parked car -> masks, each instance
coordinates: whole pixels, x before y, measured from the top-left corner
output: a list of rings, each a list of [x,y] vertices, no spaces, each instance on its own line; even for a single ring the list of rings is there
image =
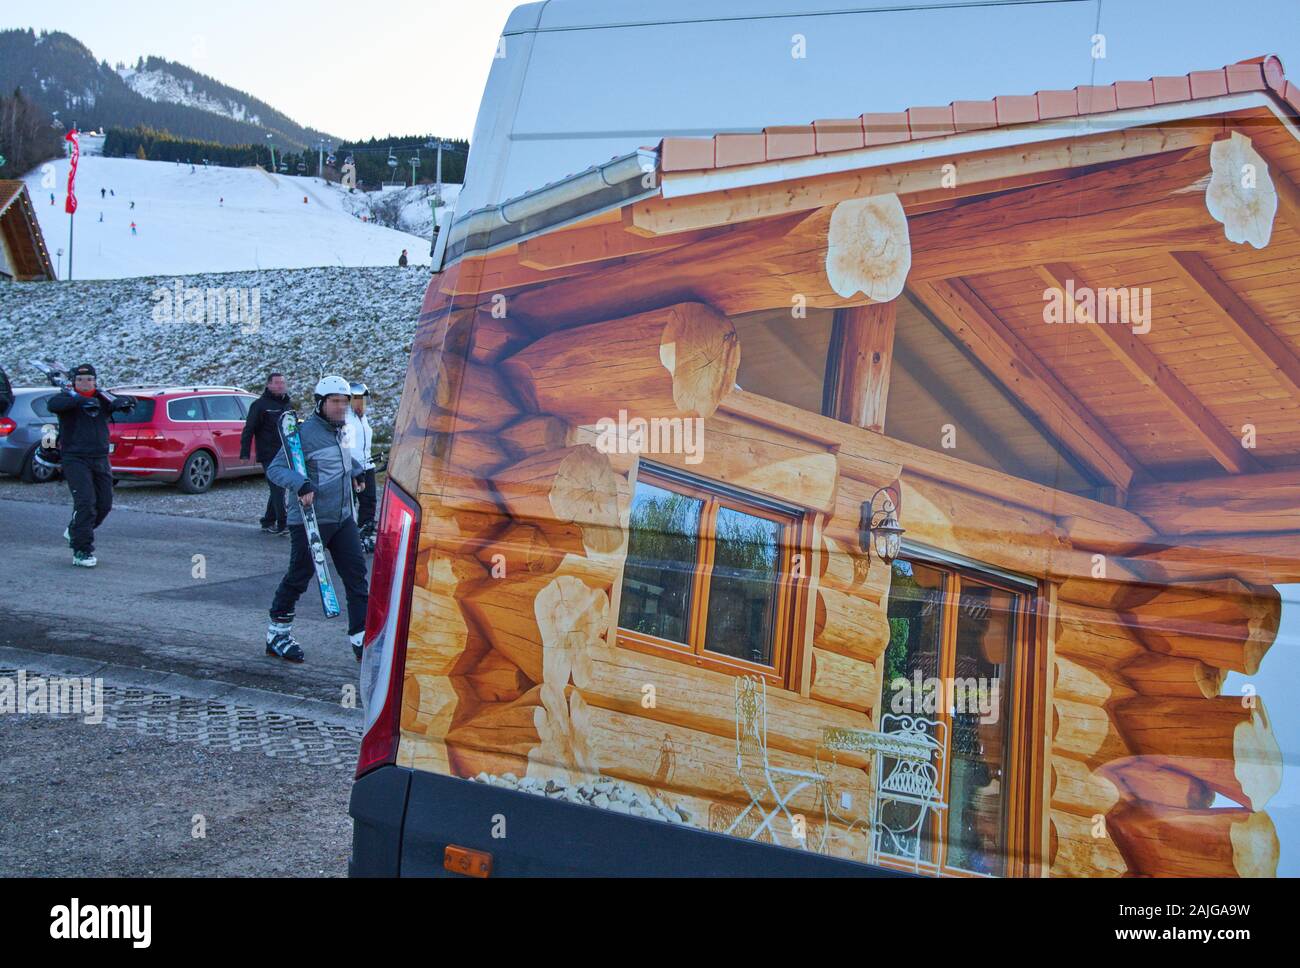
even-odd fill
[[[59,391],[49,386],[40,388],[8,388],[8,392],[0,393],[0,474],[16,476],[29,483],[47,482],[57,476],[56,470],[36,460],[36,454],[48,427],[57,426],[57,420],[46,407],[48,400]]]
[[[240,437],[248,409],[256,395],[232,386],[123,386],[111,388],[114,394],[129,394],[138,400],[131,410],[114,414],[110,435],[110,465],[116,479],[155,480],[174,483],[185,493],[203,493],[217,480],[261,473],[261,466],[254,460],[240,458]]]

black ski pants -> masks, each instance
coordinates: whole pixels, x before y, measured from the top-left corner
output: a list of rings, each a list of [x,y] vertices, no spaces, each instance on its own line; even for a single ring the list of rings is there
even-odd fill
[[[358,527],[364,529],[368,524],[373,525],[375,518],[377,502],[376,487],[376,472],[372,469],[364,472],[365,488],[357,495],[358,503]]]
[[[82,457],[64,454],[62,458],[62,474],[73,496],[73,514],[69,529],[73,550],[89,554],[94,551],[94,529],[100,526],[111,511],[113,495],[112,476],[108,457]]]
[[[340,523],[319,524],[322,542],[329,551],[335,569],[345,588],[349,635],[364,631],[368,597],[368,586],[365,557],[356,522],[350,516]],[[291,547],[289,568],[276,590],[270,610],[271,620],[279,620],[292,615],[299,597],[306,591],[315,573],[304,524],[289,525]]]
[[[269,491],[267,505],[260,522],[263,527],[273,527],[277,530],[283,530],[286,526],[286,512],[284,488],[276,485],[267,474],[265,478]],[[260,461],[265,473],[271,461]]]

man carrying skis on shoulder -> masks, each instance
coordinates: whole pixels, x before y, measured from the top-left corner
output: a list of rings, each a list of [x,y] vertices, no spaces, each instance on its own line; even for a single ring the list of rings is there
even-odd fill
[[[285,490],[291,545],[289,566],[273,597],[266,640],[266,653],[299,663],[306,657],[300,645],[291,637],[296,601],[309,586],[315,571],[302,512],[305,506],[313,507],[323,546],[327,549],[346,590],[349,638],[355,657],[360,661],[368,597],[365,557],[353,511],[352,491],[364,489],[364,469],[343,442],[343,430],[351,397],[350,383],[338,376],[326,376],[315,385],[315,412],[297,427],[307,470],[306,477],[294,470],[287,449],[281,448],[267,470],[267,477]]]
[[[72,494],[74,505],[72,520],[63,537],[73,549],[73,565],[93,568],[98,563],[94,553],[94,530],[101,525],[111,511],[113,492],[112,474],[109,462],[109,421],[111,412],[130,410],[136,403],[135,398],[127,395],[112,397],[97,389],[95,368],[87,362],[73,370],[73,386],[50,398],[46,406],[59,419],[59,446],[62,459],[62,473]]]

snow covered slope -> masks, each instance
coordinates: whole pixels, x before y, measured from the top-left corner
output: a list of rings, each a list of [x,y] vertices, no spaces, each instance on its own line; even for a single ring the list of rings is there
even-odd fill
[[[182,79],[165,70],[138,70],[134,68],[119,68],[117,72],[132,90],[151,101],[184,105],[252,124],[260,124],[260,117],[249,110],[246,104],[230,98],[222,99],[214,97],[203,90],[196,90],[193,81]]]
[[[352,211],[357,201],[342,189],[315,178],[270,174],[258,169],[208,168],[132,159],[111,158],[82,154],[78,170],[73,279],[97,279],[324,266],[394,266],[404,248],[412,265],[429,264],[429,240],[360,220]],[[63,212],[68,162],[64,159],[25,176],[50,253],[61,265],[60,278],[66,277],[69,217]],[[115,192],[101,199],[100,188]]]

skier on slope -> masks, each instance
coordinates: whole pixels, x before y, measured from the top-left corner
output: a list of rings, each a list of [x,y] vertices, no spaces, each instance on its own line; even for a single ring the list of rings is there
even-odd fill
[[[135,398],[126,395],[111,397],[97,389],[95,368],[88,362],[73,370],[73,386],[51,397],[47,403],[48,410],[58,416],[62,473],[72,495],[74,505],[73,518],[62,536],[73,549],[73,565],[95,568],[97,561],[94,552],[94,530],[101,525],[111,511],[113,492],[112,477],[109,461],[109,421],[111,412],[129,410],[135,405]]]
[[[286,449],[282,448],[266,471],[269,479],[286,490],[287,518],[291,537],[290,564],[273,597],[266,639],[266,654],[301,663],[306,658],[300,644],[291,637],[296,601],[308,587],[315,572],[300,505],[314,507],[322,543],[328,550],[346,591],[349,639],[355,657],[360,662],[368,597],[365,557],[353,512],[352,492],[365,489],[364,468],[349,452],[342,439],[351,393],[350,384],[340,376],[326,376],[317,383],[314,396],[316,403],[314,414],[298,426],[307,472],[305,477],[293,469]],[[297,501],[289,501],[289,495],[297,495]]]

